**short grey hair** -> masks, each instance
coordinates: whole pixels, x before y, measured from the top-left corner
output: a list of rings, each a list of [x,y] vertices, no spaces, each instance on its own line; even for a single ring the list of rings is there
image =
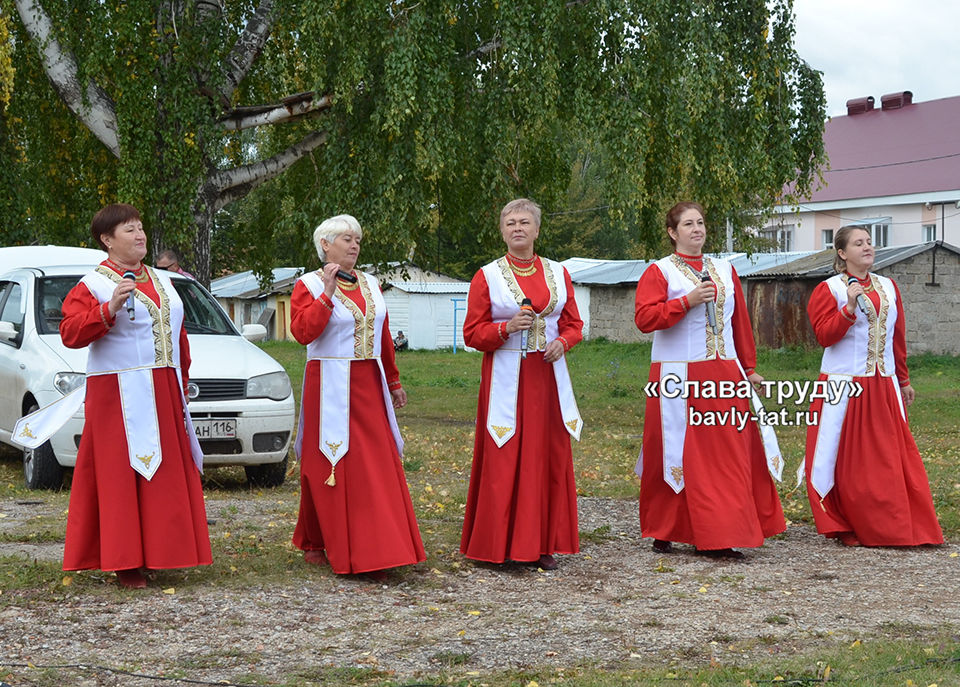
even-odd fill
[[[314,231],[313,238],[318,255],[322,261],[326,262],[326,255],[321,246],[321,239],[331,243],[341,234],[351,231],[357,234],[359,238],[362,238],[363,232],[358,220],[349,214],[342,214],[324,220]]]
[[[526,198],[518,198],[507,203],[503,208],[500,214],[500,222],[502,223],[506,216],[514,212],[529,212],[533,217],[538,227],[541,225],[541,209],[539,205],[533,201]]]

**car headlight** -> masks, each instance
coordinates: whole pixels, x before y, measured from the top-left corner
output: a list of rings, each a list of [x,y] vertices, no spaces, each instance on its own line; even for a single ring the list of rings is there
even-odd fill
[[[288,397],[292,392],[291,384],[286,373],[281,371],[271,373],[250,378],[247,382],[246,389],[246,396],[249,398],[269,398],[273,400],[282,400]]]
[[[58,372],[54,378],[54,385],[62,394],[67,395],[81,386],[85,379],[86,374],[75,372]]]

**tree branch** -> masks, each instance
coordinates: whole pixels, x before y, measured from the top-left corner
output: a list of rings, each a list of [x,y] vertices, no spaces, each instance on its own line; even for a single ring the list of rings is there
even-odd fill
[[[205,185],[204,195],[211,199],[212,210],[215,212],[230,203],[244,196],[261,184],[280,175],[303,157],[325,143],[328,137],[327,131],[314,131],[298,142],[280,153],[264,160],[227,170],[221,170],[211,175]]]
[[[269,36],[274,21],[273,12],[273,0],[261,0],[229,54],[225,59],[222,71],[223,80],[218,93],[224,108],[229,107],[235,90],[246,76],[262,49]]]
[[[283,98],[280,103],[272,105],[241,107],[235,109],[225,114],[220,120],[223,128],[229,131],[236,131],[266,125],[291,122],[308,117],[317,115],[332,106],[334,100],[330,94],[317,98],[315,92],[307,92]]]
[[[22,22],[27,32],[37,44],[45,72],[59,96],[75,116],[119,159],[120,153],[115,106],[111,98],[97,85],[91,81],[83,88],[79,81],[77,63],[72,54],[64,49],[54,37],[52,21],[41,6],[39,0],[14,0]]]

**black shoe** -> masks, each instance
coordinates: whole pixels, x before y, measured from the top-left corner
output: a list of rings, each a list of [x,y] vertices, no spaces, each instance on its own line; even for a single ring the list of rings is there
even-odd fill
[[[726,549],[706,550],[697,549],[697,553],[707,557],[720,559],[741,560],[746,557],[743,553],[732,548],[724,548]]]
[[[671,541],[655,539],[652,545],[652,550],[657,553],[664,554],[669,554],[673,553],[673,549]]]
[[[557,569],[558,565],[555,559],[552,555],[546,554],[540,556],[536,564],[537,564],[539,568],[546,571],[555,570]]]

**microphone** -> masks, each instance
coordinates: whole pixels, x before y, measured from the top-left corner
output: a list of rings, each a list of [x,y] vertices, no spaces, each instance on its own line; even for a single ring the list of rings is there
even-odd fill
[[[128,313],[129,320],[133,321],[135,319],[134,298],[134,291],[129,292],[126,304],[126,309]],[[123,275],[123,279],[128,279],[135,280],[136,276],[134,272],[127,270]]]
[[[527,352],[529,329],[525,329],[521,331],[521,357],[526,359]],[[521,310],[525,310],[533,312],[532,303],[531,299],[527,298],[524,298],[521,303]]]
[[[715,301],[711,300],[705,301],[706,312],[708,323],[711,328],[714,335],[718,334],[716,316],[716,308]],[[708,271],[704,269],[701,274],[701,282],[712,282],[712,279]]]
[[[337,270],[336,276],[337,278],[352,284],[357,282],[357,277],[350,273],[340,269]],[[323,263],[322,266],[323,267],[330,263]]]
[[[861,294],[857,296],[857,303],[860,310],[866,315],[868,313],[866,300],[865,295]],[[848,286],[854,283],[860,283],[857,279],[851,275],[848,275],[847,282]]]

